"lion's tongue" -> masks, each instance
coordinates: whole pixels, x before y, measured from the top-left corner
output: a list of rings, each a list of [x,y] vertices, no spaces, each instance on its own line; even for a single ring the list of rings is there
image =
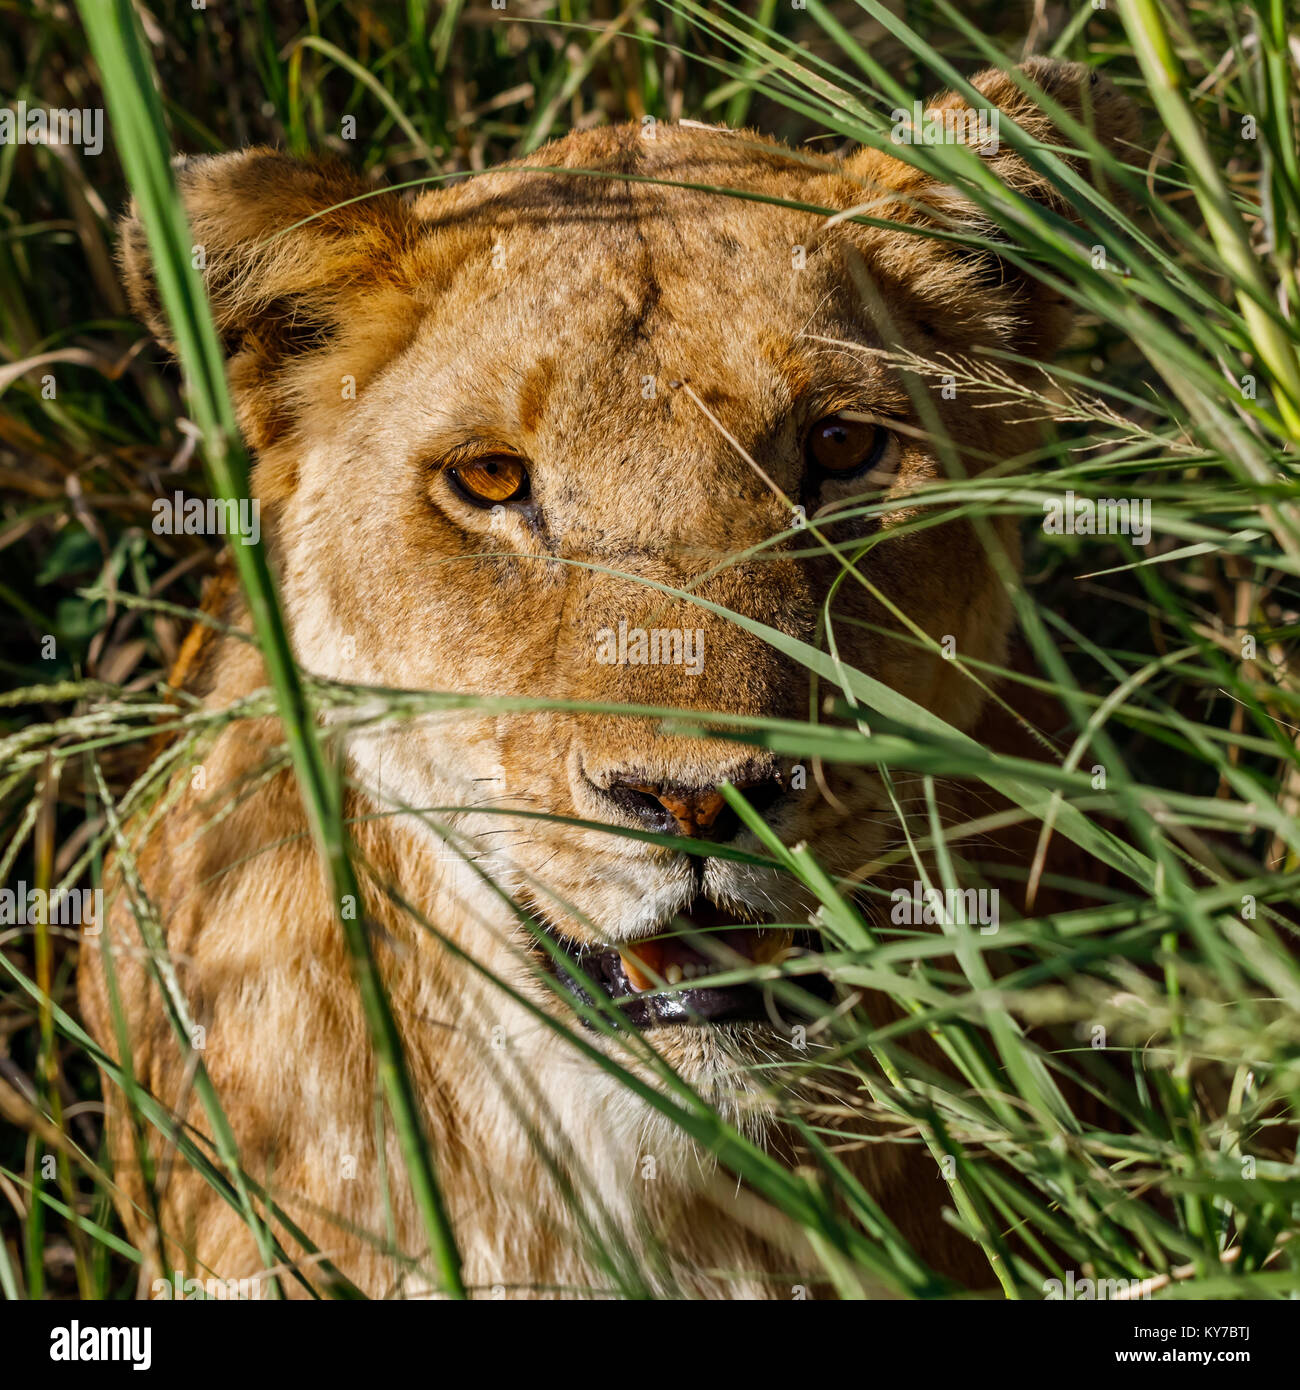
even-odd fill
[[[642,992],[659,987],[660,982],[669,986],[675,986],[698,975],[714,974],[736,963],[732,958],[736,956],[758,963],[769,963],[790,946],[790,932],[745,928],[734,928],[723,932],[711,932],[701,939],[701,950],[678,938],[646,940],[621,948],[619,955],[628,981],[634,991]]]

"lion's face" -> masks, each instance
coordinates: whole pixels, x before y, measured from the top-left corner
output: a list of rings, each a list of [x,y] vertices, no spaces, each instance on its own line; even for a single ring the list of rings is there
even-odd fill
[[[838,656],[962,729],[975,723],[982,696],[944,655],[996,664],[1003,656],[1010,611],[992,554],[1016,564],[1015,534],[1006,522],[926,524],[908,494],[951,473],[1007,465],[1033,442],[1029,427],[925,376],[905,377],[879,348],[933,358],[991,347],[1045,353],[1060,331],[1060,310],[991,263],[974,262],[940,240],[827,219],[807,206],[921,220],[927,185],[898,161],[869,151],[840,166],[743,135],[664,127],[573,135],[527,163],[404,203],[372,197],[269,241],[270,233],[358,193],[348,179],[262,153],[191,166],[190,202],[197,238],[229,247],[213,291],[245,427],[260,455],[258,479],[297,649],[306,668],[328,677],[388,687],[766,718],[820,718],[827,687],[741,619]],[[352,737],[353,771],[382,807],[431,808],[455,847],[430,834],[430,853],[471,854],[494,881],[538,911],[595,982],[618,996],[661,978],[685,988],[633,1012],[642,1024],[742,1017],[753,1002],[736,991],[689,988],[707,947],[635,947],[683,916],[698,926],[804,920],[811,907],[788,878],[733,858],[706,858],[563,821],[697,837],[752,854],[761,847],[714,791],[731,781],[787,845],[806,840],[833,872],[863,869],[897,833],[894,805],[869,767],[823,774],[812,758],[718,737],[720,726],[634,714],[507,709],[409,720]],[[722,937],[723,951],[765,957],[786,941],[751,930]],[[885,497],[897,505],[864,517],[850,508]],[[741,190],[775,203],[702,191],[700,185]],[[935,424],[956,448],[942,456]],[[532,171],[563,166],[596,176]]]
[[[838,579],[832,629],[841,657],[960,725],[973,718],[975,686],[952,673],[938,646],[948,636],[965,656],[1000,659],[1007,608],[978,539],[964,526],[883,532],[875,516],[824,526],[830,512],[885,489],[898,496],[944,474],[899,376],[867,350],[883,342],[852,287],[851,241],[816,241],[820,218],[647,184],[502,174],[427,202],[429,223],[456,225],[442,254],[450,280],[422,311],[408,340],[300,456],[298,483],[279,522],[295,632],[308,669],[370,685],[799,719],[821,703],[807,670],[715,610],[727,610],[815,646],[823,604]],[[722,780],[740,785],[787,844],[807,839],[834,870],[861,869],[892,833],[892,808],[874,772],[837,772],[823,793],[805,757],[668,732],[655,717],[513,710],[489,719],[433,720],[353,741],[359,776],[397,806],[489,808],[457,826],[484,866],[557,928],[565,943],[625,943],[624,957],[590,958],[585,971],[620,994],[677,966],[689,973],[704,943],[625,947],[670,931],[677,913],[703,928],[750,921],[804,922],[810,908],[777,873],[540,819],[503,819],[506,808],[633,829],[700,835],[753,852],[761,848],[712,797]],[[680,182],[750,185],[761,170],[781,197],[824,202],[815,174],[746,141],[668,130],[653,144],[623,132],[612,154]],[[731,1018],[762,1006],[753,991],[687,990],[637,1016]],[[891,308],[898,341],[926,348],[917,308],[900,299]],[[888,640],[880,629],[897,627],[872,587],[898,606],[931,640]],[[612,163],[605,134],[546,157]],[[875,542],[853,578],[823,546]],[[974,410],[954,432],[977,456],[991,432]],[[739,951],[771,952],[785,942],[748,934],[724,938]]]

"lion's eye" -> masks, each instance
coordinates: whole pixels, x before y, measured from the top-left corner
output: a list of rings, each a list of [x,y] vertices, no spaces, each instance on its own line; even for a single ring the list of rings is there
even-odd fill
[[[476,505],[489,506],[522,500],[529,493],[529,475],[522,461],[509,455],[492,455],[454,466],[449,470],[451,478],[467,500]]]
[[[813,425],[807,440],[807,453],[810,464],[823,475],[838,478],[847,478],[861,473],[879,461],[891,437],[888,430],[879,425],[845,414],[835,414],[822,418]]]

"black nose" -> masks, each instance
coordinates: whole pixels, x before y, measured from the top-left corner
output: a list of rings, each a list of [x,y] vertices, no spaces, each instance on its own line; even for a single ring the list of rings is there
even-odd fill
[[[741,828],[741,821],[715,786],[697,787],[644,781],[633,774],[613,774],[604,793],[619,809],[649,830],[723,843],[733,839]],[[749,803],[761,814],[771,807],[785,791],[775,775],[758,780],[733,783]]]

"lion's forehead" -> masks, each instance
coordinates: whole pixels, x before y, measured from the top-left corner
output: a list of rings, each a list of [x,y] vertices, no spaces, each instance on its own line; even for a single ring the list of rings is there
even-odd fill
[[[513,167],[468,182],[446,197],[430,197],[420,212],[431,243],[429,278],[437,284],[398,377],[405,401],[420,397],[414,382],[424,383],[420,415],[476,414],[483,428],[526,433],[546,429],[577,431],[612,446],[640,431],[725,426],[752,441],[777,429],[794,402],[879,373],[870,359],[834,348],[838,339],[860,344],[874,340],[852,285],[842,237],[824,233],[826,218],[808,209],[852,199],[826,169],[834,161],[808,160],[769,142],[678,127],[650,133],[627,127],[575,135]],[[664,403],[672,392],[681,395],[681,407]]]
[[[455,292],[432,303],[398,373],[403,400],[422,397],[427,410],[443,416],[468,410],[485,427],[532,433],[542,429],[575,430],[613,442],[646,426],[673,429],[673,421],[693,420],[744,432],[748,443],[771,432],[797,402],[832,399],[883,375],[876,358],[856,350],[879,341],[871,327],[854,319],[835,292],[832,267],[806,267],[786,239],[775,239],[760,265],[719,246],[717,239],[696,228],[685,250],[669,236],[630,241],[623,255],[589,240],[514,243],[502,234],[498,260],[465,269]]]
[[[808,166],[774,143],[676,129],[653,141],[624,128],[574,137],[540,152],[523,167],[507,168],[462,186],[445,202],[432,197],[421,209],[441,273],[454,282],[457,297],[468,295],[518,311],[547,312],[578,297],[641,325],[658,308],[682,320],[702,318],[727,321],[727,306],[746,296],[769,312],[793,316],[825,294],[828,279],[844,278],[837,237],[825,235],[826,214],[855,201],[852,183],[827,171],[828,160]],[[568,168],[550,173],[562,161]]]

